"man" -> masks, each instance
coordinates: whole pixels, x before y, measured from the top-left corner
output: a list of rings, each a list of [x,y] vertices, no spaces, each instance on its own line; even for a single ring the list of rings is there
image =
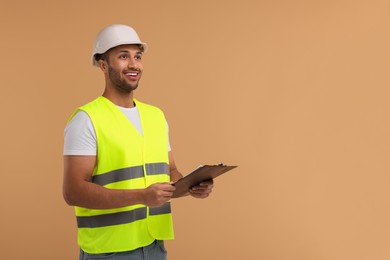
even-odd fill
[[[161,110],[153,106],[138,101],[133,96],[143,72],[142,57],[148,46],[140,40],[135,30],[127,25],[110,25],[102,30],[97,36],[93,52],[92,63],[100,68],[105,78],[105,87],[103,95],[76,110],[72,115],[65,129],[63,194],[66,202],[75,207],[78,229],[78,243],[80,247],[80,259],[166,259],[166,252],[164,248],[163,240],[173,239],[173,229],[170,202],[175,187],[170,183],[182,177],[175,165],[174,158],[169,143],[167,122]],[[207,198],[213,187],[212,181],[201,184],[189,190],[189,194],[196,198]]]

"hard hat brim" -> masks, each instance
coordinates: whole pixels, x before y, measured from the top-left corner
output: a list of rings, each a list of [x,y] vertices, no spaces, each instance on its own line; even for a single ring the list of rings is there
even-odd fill
[[[95,58],[97,54],[103,54],[110,50],[110,49],[123,45],[141,45],[142,47],[141,51],[144,53],[146,53],[148,49],[148,45],[146,43],[142,42],[135,42],[125,41],[123,42],[117,43],[113,46],[105,46],[107,47],[103,49],[106,51],[99,53],[93,53],[92,58],[92,64],[95,66],[99,66],[98,63],[98,62]]]

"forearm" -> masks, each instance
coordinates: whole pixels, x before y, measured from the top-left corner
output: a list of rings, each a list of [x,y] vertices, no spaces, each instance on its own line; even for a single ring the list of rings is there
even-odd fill
[[[163,205],[166,201],[170,200],[175,189],[169,182],[163,183],[156,183],[141,189],[110,189],[91,182],[91,177],[96,161],[96,156],[64,156],[64,168],[63,191],[63,196],[65,200],[69,205],[83,207],[93,209],[107,209],[118,208],[138,204],[142,204],[151,207],[158,207]],[[180,178],[181,174],[179,173],[174,173],[175,178]]]
[[[83,181],[78,184],[71,187],[64,187],[64,197],[66,201],[69,205],[82,207],[94,209],[107,209],[123,207],[138,204],[145,204],[145,189],[124,190],[120,190],[110,189],[104,187],[87,181]]]
[[[183,177],[183,175],[176,169],[171,169],[170,172],[170,178],[171,182],[174,182]]]

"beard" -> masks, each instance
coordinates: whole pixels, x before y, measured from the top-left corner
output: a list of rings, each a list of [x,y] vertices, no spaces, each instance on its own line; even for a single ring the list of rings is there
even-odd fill
[[[116,88],[118,90],[121,92],[130,93],[138,87],[139,80],[131,82],[132,83],[127,82],[126,79],[122,78],[120,72],[114,69],[110,66],[108,66],[108,73],[110,81],[111,81]]]

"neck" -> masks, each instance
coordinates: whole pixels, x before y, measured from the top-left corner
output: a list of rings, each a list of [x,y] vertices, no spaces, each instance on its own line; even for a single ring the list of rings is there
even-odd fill
[[[107,91],[107,89],[106,89],[103,94],[104,97],[108,99],[112,102],[118,106],[124,107],[126,108],[130,108],[134,107],[133,92],[132,90],[130,93],[122,93]]]

